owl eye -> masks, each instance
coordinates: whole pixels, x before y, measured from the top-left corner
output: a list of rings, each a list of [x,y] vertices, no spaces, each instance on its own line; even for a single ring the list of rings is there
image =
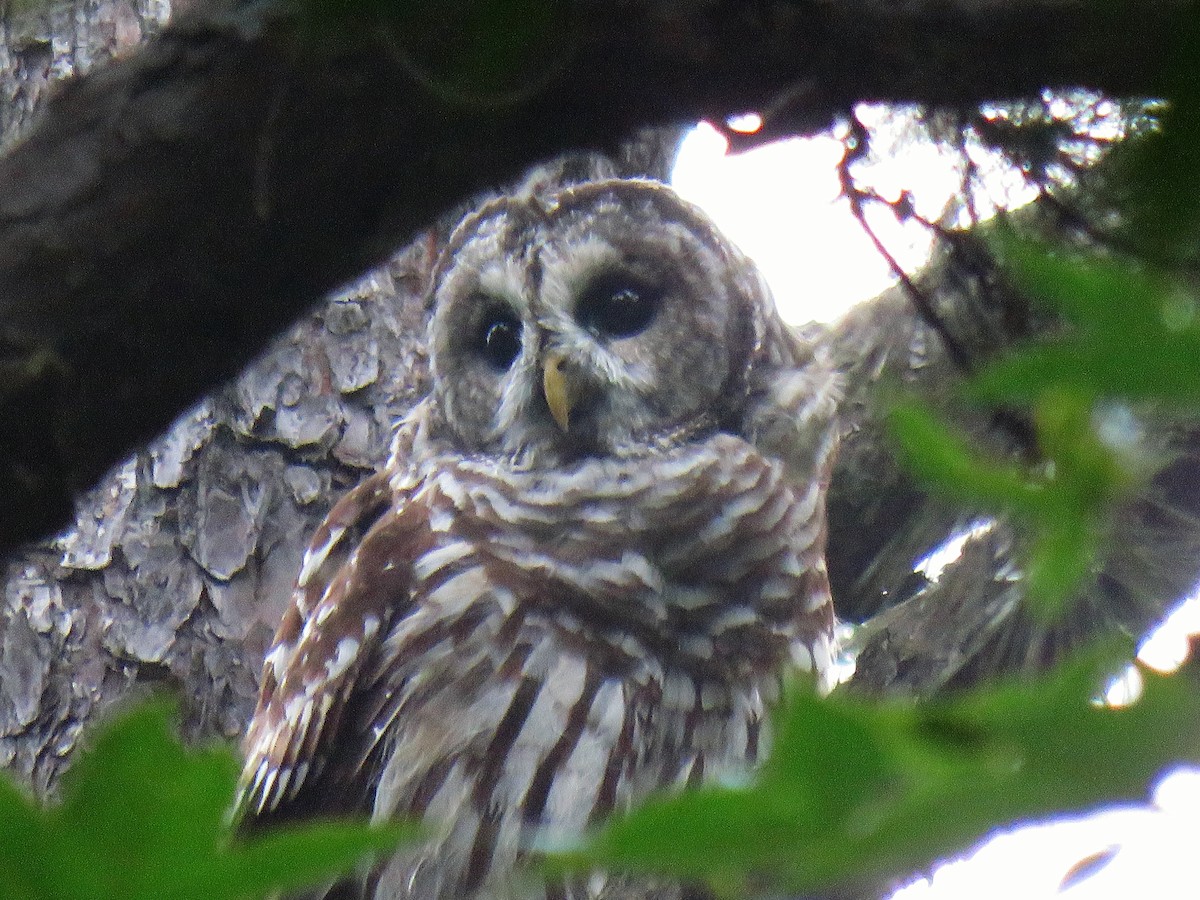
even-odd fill
[[[622,276],[609,276],[600,279],[589,286],[582,298],[577,309],[577,317],[581,324],[598,333],[613,337],[628,337],[639,333],[647,328],[657,313],[660,297],[659,290]]]
[[[487,362],[498,371],[505,371],[510,367],[520,352],[522,343],[521,334],[521,323],[512,312],[502,308],[493,308],[484,317],[478,333],[478,350]]]

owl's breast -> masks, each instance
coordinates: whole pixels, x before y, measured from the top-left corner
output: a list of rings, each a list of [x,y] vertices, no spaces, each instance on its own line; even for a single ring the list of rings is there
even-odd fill
[[[795,491],[777,466],[737,437],[716,438],[635,460],[597,459],[552,472],[516,471],[474,460],[445,459],[424,468],[410,500],[425,510],[430,537],[414,560],[412,604],[392,625],[383,643],[363,724],[379,774],[373,807],[376,817],[419,816],[435,830],[427,847],[393,857],[379,883],[404,885],[405,900],[477,896],[528,853],[541,834],[562,839],[657,788],[746,772],[769,740],[762,723],[777,690],[780,665],[799,648],[820,672],[833,627],[822,557],[824,533],[820,494]]]
[[[430,526],[437,534],[436,546],[416,567],[417,578],[471,565],[492,585],[503,586],[505,603],[522,614],[551,612],[558,622],[631,657],[653,653],[677,658],[687,666],[746,673],[777,669],[797,641],[827,651],[833,622],[824,563],[825,528],[823,486],[815,482],[799,490],[785,476],[781,466],[738,437],[719,433],[705,440],[634,458],[601,458],[550,471],[519,471],[474,460],[461,460],[431,470],[419,495],[430,507]],[[823,663],[811,650],[807,664],[821,670]]]

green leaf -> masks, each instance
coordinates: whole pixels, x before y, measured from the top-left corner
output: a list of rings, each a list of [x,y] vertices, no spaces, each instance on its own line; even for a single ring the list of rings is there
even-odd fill
[[[966,383],[964,393],[973,400],[1027,406],[1032,414],[1040,460],[1034,465],[984,459],[923,407],[911,403],[898,405],[891,418],[892,430],[908,468],[933,487],[972,505],[1017,517],[1028,539],[1026,592],[1033,613],[1046,622],[1059,619],[1102,548],[1106,524],[1118,502],[1154,469],[1154,461],[1137,442],[1103,438],[1096,419],[1114,399],[1126,405],[1150,400],[1157,406],[1194,408],[1200,401],[1200,320],[1192,297],[1149,269],[1113,259],[1087,258],[1058,252],[1000,229],[994,242],[1008,270],[1024,291],[1049,302],[1070,320],[1069,327],[1048,342],[1018,350],[986,367]]]
[[[1029,514],[1036,514],[1046,509],[1048,504],[1044,488],[1031,481],[1025,469],[1015,463],[990,461],[981,457],[962,439],[925,407],[917,403],[905,402],[894,405],[889,418],[889,424],[904,463],[915,475],[952,496],[975,501],[987,506],[1000,506]]]
[[[1033,403],[1047,387],[1067,388],[1090,398],[1109,397],[1137,401],[1152,401],[1190,409],[1200,402],[1200,310],[1193,292],[1150,267],[1125,259],[1070,253],[1016,237],[1002,228],[996,232],[995,246],[1007,272],[1026,294],[1047,304],[1066,317],[1072,327],[1054,339],[1019,350],[986,366],[966,387],[969,397],[992,402]]]
[[[414,839],[419,833],[415,826],[399,824],[369,827],[363,822],[315,822],[300,828],[276,831],[237,846],[236,851],[225,856],[220,868],[214,868],[204,887],[204,893],[188,894],[189,898],[261,896],[272,891],[286,891],[312,885],[332,876],[344,873],[365,857],[394,849],[398,844]]]
[[[781,717],[774,751],[765,764],[764,770],[769,781],[780,784],[793,783],[800,789],[792,799],[804,798],[819,821],[828,815],[830,808],[839,805],[849,808],[884,788],[896,774],[895,766],[877,744],[879,734],[840,704],[813,704],[811,686],[804,684],[790,686],[787,695],[788,703],[799,708],[794,715]],[[814,731],[825,735],[827,739],[819,744],[805,738]]]
[[[62,804],[43,811],[6,781],[0,780],[0,900],[241,900],[308,884],[343,873],[368,854],[388,850],[414,831],[404,827],[370,828],[364,824],[325,823],[294,830],[282,830],[251,841],[236,841],[231,820],[239,765],[229,748],[185,749],[174,735],[175,704],[157,699],[126,712],[101,729],[64,779]]]
[[[823,699],[796,692],[789,699],[779,721],[780,745],[755,782],[741,789],[716,787],[655,799],[594,833],[584,844],[552,857],[555,867],[651,871],[709,880],[724,886],[767,876],[784,890],[809,891],[868,877],[902,875],[971,845],[998,823],[1087,808],[1105,801],[1141,799],[1151,778],[1174,761],[1200,759],[1200,710],[1194,702],[1196,686],[1190,676],[1163,677],[1144,671],[1145,688],[1140,702],[1125,709],[1103,708],[1092,702],[1116,656],[1108,649],[1079,658],[1043,680],[1006,682],[957,699],[914,705],[897,701],[879,703],[836,695]]]
[[[1026,589],[1031,611],[1043,621],[1056,621],[1065,611],[1076,587],[1090,570],[1098,550],[1104,518],[1111,503],[1133,479],[1111,450],[1100,445],[1090,423],[1090,408],[1068,392],[1045,392],[1035,418],[1040,439],[1052,464],[1037,468],[981,458],[925,408],[912,403],[894,407],[890,424],[908,468],[933,487],[967,503],[1015,516],[1024,526],[1029,538]]]
[[[36,897],[35,887],[39,879],[39,859],[46,842],[43,825],[30,799],[8,780],[0,776],[0,898]]]
[[[1185,187],[1192,184],[1200,164],[1200,83],[1196,76],[1196,60],[1200,54],[1200,16],[1184,17],[1185,27],[1177,29],[1161,52],[1161,65],[1167,77],[1166,110],[1160,115],[1157,129],[1119,147],[1111,177],[1116,185],[1125,234],[1141,254],[1174,263],[1195,264],[1200,257],[1200,196]]]
[[[1153,306],[1167,285],[1166,279],[1131,261],[1085,255],[1016,235],[1010,228],[999,226],[991,231],[993,247],[1003,269],[1024,293],[1048,305],[1065,316],[1078,327],[1095,330],[1116,329],[1128,334],[1142,332],[1147,324],[1142,314]]]

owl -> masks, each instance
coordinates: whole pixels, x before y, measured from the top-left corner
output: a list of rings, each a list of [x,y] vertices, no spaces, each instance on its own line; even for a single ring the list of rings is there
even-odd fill
[[[522,872],[542,842],[566,840],[650,793],[748,773],[770,744],[764,721],[789,666],[829,676],[834,620],[824,559],[826,493],[836,441],[837,377],[781,320],[760,275],[699,211],[657,182],[611,179],[492,201],[459,224],[432,276],[430,332],[432,391],[398,426],[388,464],[337,503],[312,539],[289,607],[263,665],[260,698],[245,741],[244,800],[253,824],[349,813],[424,821],[425,839],[320,896],[405,900],[498,897],[580,898],[673,897],[680,889],[614,874],[548,884]]]

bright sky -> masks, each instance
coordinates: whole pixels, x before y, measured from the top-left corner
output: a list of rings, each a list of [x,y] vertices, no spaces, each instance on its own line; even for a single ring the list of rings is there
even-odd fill
[[[708,124],[701,124],[686,137],[672,176],[673,185],[683,196],[704,208],[734,242],[753,257],[770,282],[785,319],[798,324],[813,319],[828,321],[854,302],[878,293],[891,283],[890,272],[850,214],[844,201],[838,203],[839,188],[835,167],[842,155],[842,144],[831,136],[784,140],[744,154],[726,156],[726,139]]]
[[[733,241],[754,258],[770,282],[785,320],[794,323],[833,320],[851,304],[878,294],[895,281],[887,262],[878,254],[841,196],[836,167],[843,155],[843,143],[833,134],[779,141],[743,154],[728,155],[725,137],[704,122],[686,136],[672,175],[673,186],[685,197],[703,207]],[[859,107],[858,118],[872,129],[872,143],[880,159],[856,169],[856,180],[892,202],[908,190],[917,213],[930,220],[939,220],[949,200],[961,192],[962,160],[958,153],[948,153],[916,126],[912,118],[875,107]],[[1010,207],[1032,200],[1035,193],[1017,172],[989,150],[968,146],[972,162],[986,177],[987,196],[975,196],[976,209],[984,214],[998,203]],[[932,245],[926,229],[916,221],[901,226],[888,210],[868,205],[867,219],[898,262],[911,272],[927,261]]]
[[[894,282],[891,273],[840,198],[836,168],[843,146],[833,135],[782,141],[740,155],[726,156],[726,140],[709,125],[701,124],[686,138],[671,179],[679,193],[704,208],[728,236],[758,263],[771,285],[785,320],[795,323],[832,320],[852,304],[873,296]],[[1148,804],[1001,832],[964,860],[940,864],[930,875],[895,893],[894,900],[1127,900],[1192,900],[1200,895],[1194,858],[1200,843],[1200,770],[1168,773],[1151,791]],[[935,220],[962,182],[957,160],[939,151],[933,141],[916,139],[901,117],[891,122],[885,112],[859,109],[872,125],[880,127],[897,155],[870,168],[871,187],[890,200],[909,188],[921,215]],[[1200,601],[1191,600],[1142,646],[1139,658],[1157,669],[1170,670],[1183,663],[1187,633],[1200,632]],[[931,247],[920,226],[902,227],[885,211],[871,222],[891,252],[911,271],[927,259]],[[988,188],[1010,206],[1030,199],[1032,191],[994,159],[978,158],[973,161],[988,172]],[[1063,880],[1083,859],[1101,854],[1108,860],[1089,877],[1077,878],[1063,891]],[[1109,699],[1137,694],[1137,683],[1123,682],[1110,690]]]

